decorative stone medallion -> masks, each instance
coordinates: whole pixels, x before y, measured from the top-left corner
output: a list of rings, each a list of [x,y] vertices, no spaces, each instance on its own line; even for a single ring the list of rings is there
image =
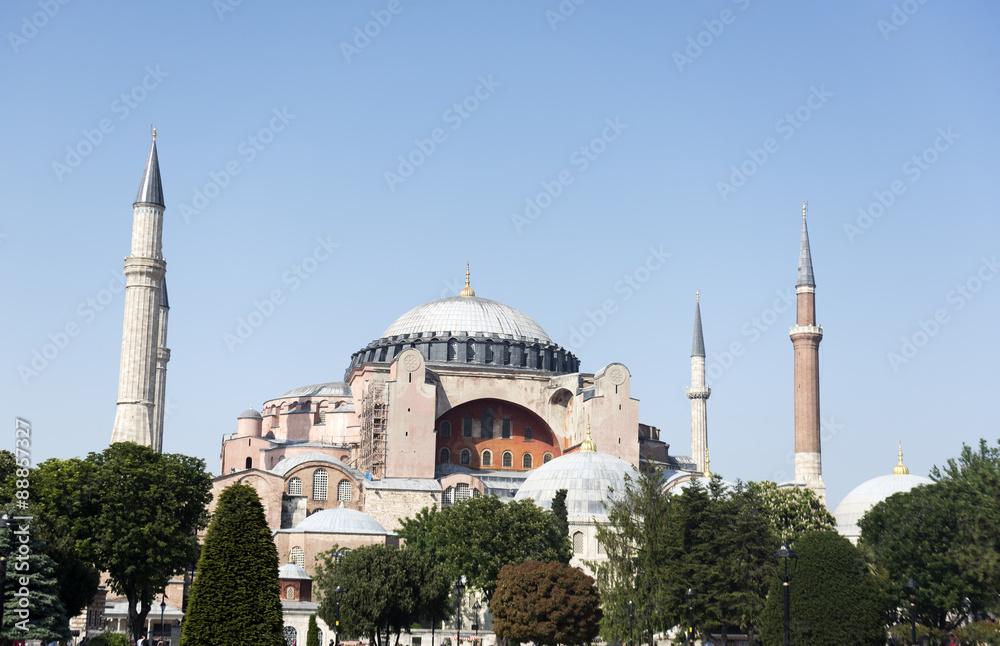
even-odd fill
[[[613,366],[608,373],[609,379],[613,385],[622,385],[626,379],[625,369],[620,366]]]
[[[410,372],[412,372],[418,369],[420,365],[420,358],[414,353],[409,353],[402,361],[404,369]]]

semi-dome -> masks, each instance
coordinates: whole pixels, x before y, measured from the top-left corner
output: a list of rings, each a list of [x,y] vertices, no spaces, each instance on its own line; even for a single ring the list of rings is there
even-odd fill
[[[619,458],[591,450],[581,450],[554,459],[531,472],[515,494],[515,500],[533,499],[541,508],[551,509],[551,501],[559,489],[567,489],[566,504],[569,518],[606,518],[608,514],[605,504],[621,494],[625,488],[625,476],[638,477],[636,469],[630,464]]]
[[[384,331],[382,338],[406,335],[457,333],[478,334],[488,336],[509,337],[517,339],[534,339],[546,343],[552,341],[538,323],[517,309],[492,300],[473,296],[456,296],[437,300],[415,307],[401,316]]]
[[[327,454],[316,451],[309,451],[300,453],[281,459],[272,467],[271,472],[281,476],[284,476],[297,466],[310,462],[322,462],[337,465],[343,467],[344,463],[335,457]]]
[[[837,507],[834,513],[838,532],[855,542],[860,536],[859,521],[872,507],[896,493],[909,491],[915,487],[933,483],[929,478],[910,474],[902,462],[902,451],[900,447],[899,461],[894,470],[893,474],[876,477],[862,483],[849,492]]]
[[[340,508],[327,509],[318,511],[309,516],[292,529],[280,530],[287,532],[302,532],[365,535],[393,535],[371,516],[360,511],[347,508],[339,507]]]
[[[352,392],[349,385],[343,382],[331,382],[327,383],[304,386],[290,390],[279,397],[278,399],[296,397],[352,397]]]

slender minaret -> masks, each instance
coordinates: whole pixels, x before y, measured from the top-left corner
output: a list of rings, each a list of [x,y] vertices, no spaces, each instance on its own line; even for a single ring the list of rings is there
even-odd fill
[[[129,441],[153,447],[157,415],[155,408],[155,393],[158,338],[161,332],[159,319],[161,306],[162,288],[166,265],[162,257],[161,243],[164,206],[155,139],[156,135],[154,126],[152,144],[133,208],[133,227],[130,256],[125,259],[124,268],[126,279],[125,303],[118,401],[111,442]]]
[[[710,396],[712,390],[706,386],[705,375],[705,366],[706,358],[700,310],[700,293],[696,291],[696,304],[691,362],[691,386],[686,389],[687,396],[691,401],[691,458],[695,465],[696,471],[707,472],[707,400]]]
[[[795,430],[795,481],[815,491],[821,500],[825,502],[825,484],[822,477],[819,369],[819,345],[823,335],[822,327],[816,325],[815,306],[815,286],[806,221],[807,204],[803,202],[803,216],[800,255],[796,288],[797,300],[797,316],[796,325],[790,328],[790,336],[794,349],[794,408]]]
[[[153,449],[158,452],[162,452],[163,426],[165,407],[165,389],[167,364],[170,358],[170,350],[166,347],[167,337],[167,328],[169,305],[166,282],[164,278],[162,287],[159,311],[157,342],[157,355],[154,394],[154,425],[152,433]]]

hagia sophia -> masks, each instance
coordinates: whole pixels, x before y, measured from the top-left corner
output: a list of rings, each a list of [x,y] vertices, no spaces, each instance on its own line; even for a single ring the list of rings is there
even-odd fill
[[[370,544],[398,545],[400,522],[426,507],[441,508],[475,496],[498,496],[501,500],[530,499],[547,508],[557,490],[566,488],[574,566],[603,558],[594,529],[606,516],[604,505],[610,490],[622,491],[625,477],[647,464],[666,468],[668,487],[709,475],[707,405],[711,392],[706,380],[700,301],[696,296],[691,364],[691,456],[674,455],[656,425],[642,421],[639,400],[632,398],[627,356],[592,373],[580,371],[581,360],[549,336],[535,320],[511,306],[476,294],[468,267],[461,294],[412,307],[346,359],[343,380],[304,386],[291,385],[284,394],[248,393],[251,397],[269,396],[259,409],[245,409],[222,440],[220,472],[213,482],[213,497],[236,481],[254,486],[261,498],[283,566],[281,575],[287,626],[303,635],[308,614],[316,610],[307,585],[319,554],[336,545],[343,551]],[[112,438],[161,448],[167,365],[167,297],[161,241],[164,207],[155,133],[134,205],[132,249],[125,263],[126,291],[118,404]],[[816,290],[804,205],[796,289],[797,313],[793,326],[795,480],[781,485],[808,487],[825,502],[820,436],[819,346],[824,330],[816,323]],[[839,531],[856,541],[858,520],[876,501],[929,480],[908,474],[900,453],[895,473],[860,484],[836,509]]]

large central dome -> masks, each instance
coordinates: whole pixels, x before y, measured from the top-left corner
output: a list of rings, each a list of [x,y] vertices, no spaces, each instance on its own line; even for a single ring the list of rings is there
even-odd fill
[[[522,339],[534,339],[547,343],[552,341],[537,322],[518,310],[502,303],[474,296],[458,296],[433,301],[414,308],[404,314],[388,327],[382,335],[383,338],[405,335],[456,333],[479,334],[490,336],[501,335]]]

